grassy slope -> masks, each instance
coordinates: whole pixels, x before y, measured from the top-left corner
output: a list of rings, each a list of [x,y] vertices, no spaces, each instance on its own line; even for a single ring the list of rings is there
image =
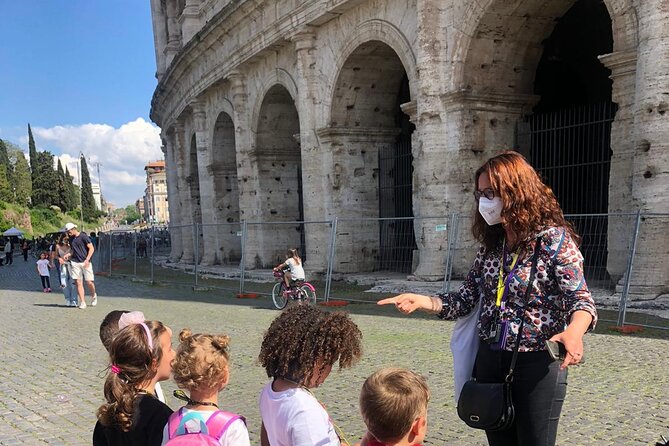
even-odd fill
[[[0,202],[0,230],[4,231],[13,226],[25,232],[26,237],[30,237],[43,235],[47,233],[56,232],[68,222],[72,222],[81,227],[81,219],[72,215],[76,215],[76,211],[71,214],[66,214],[48,209],[30,209],[14,204],[4,202]],[[88,229],[99,226],[99,222],[85,223],[85,228]]]

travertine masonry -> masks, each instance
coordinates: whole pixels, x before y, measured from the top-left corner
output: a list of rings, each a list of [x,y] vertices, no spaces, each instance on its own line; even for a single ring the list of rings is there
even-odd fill
[[[517,127],[539,101],[534,89],[535,74],[547,40],[559,20],[578,2],[568,0],[151,0],[156,49],[158,86],[153,97],[151,117],[161,127],[168,161],[172,225],[202,224],[200,234],[194,235],[189,227],[173,232],[172,261],[192,262],[196,253],[204,265],[240,260],[239,222],[272,222],[276,225],[250,227],[246,267],[274,266],[288,246],[307,246],[309,269],[324,271],[331,228],[324,224],[307,224],[301,240],[299,227],[280,222],[379,217],[379,177],[393,179],[394,169],[380,167],[378,154],[392,150],[402,130],[398,120],[403,112],[415,127],[410,136],[413,165],[413,216],[444,216],[454,213],[472,214],[472,173],[485,159],[500,150],[517,147]],[[669,212],[666,194],[669,169],[669,10],[664,0],[603,0],[611,20],[613,52],[600,55],[600,62],[611,70],[612,100],[619,106],[611,132],[609,212]],[[665,260],[669,251],[669,236],[649,226],[638,243],[633,291],[652,294],[669,291],[669,272]],[[447,242],[432,222],[417,219],[414,224],[415,249],[413,275],[428,280],[443,278]],[[336,249],[340,272],[372,270],[378,257],[380,228],[366,223],[364,231],[346,231]],[[623,219],[609,221],[607,270],[615,281],[624,275],[631,232]],[[455,272],[460,275],[468,268],[471,241],[465,229],[460,240]]]

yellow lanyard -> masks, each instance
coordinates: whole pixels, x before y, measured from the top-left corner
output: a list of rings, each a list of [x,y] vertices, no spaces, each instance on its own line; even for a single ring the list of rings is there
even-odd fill
[[[500,269],[498,277],[497,293],[496,306],[500,307],[502,303],[502,298],[503,298],[506,285],[505,283],[504,272],[505,256],[506,250],[504,249],[502,254],[502,258],[500,264]],[[518,253],[512,253],[512,262],[509,275],[513,272],[518,259]]]
[[[332,424],[339,439],[342,446],[351,446],[351,444],[345,436],[343,431],[333,420],[328,413],[329,420]],[[300,387],[313,397],[323,408],[327,412],[325,405],[305,386]]]

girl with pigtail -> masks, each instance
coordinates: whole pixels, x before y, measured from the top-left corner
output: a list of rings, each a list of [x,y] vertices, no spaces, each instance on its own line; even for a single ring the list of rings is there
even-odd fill
[[[171,345],[172,330],[158,321],[145,321],[141,312],[131,312],[122,315],[119,321],[120,331],[113,339],[110,349],[110,368],[104,386],[105,404],[101,405],[97,412],[97,421],[93,435],[93,446],[143,445],[148,446],[161,445],[163,428],[172,412],[170,408],[155,397],[155,386],[157,382],[169,379],[171,372],[171,363],[175,355]]]
[[[223,446],[250,446],[249,436],[244,417],[231,412],[224,411],[219,408],[218,393],[226,387],[229,381],[229,337],[225,335],[193,333],[188,329],[183,329],[179,336],[180,341],[173,364],[172,376],[178,387],[187,391],[179,390],[174,391],[174,396],[186,402],[184,406],[169,417],[169,421],[163,432],[163,444],[217,444]]]

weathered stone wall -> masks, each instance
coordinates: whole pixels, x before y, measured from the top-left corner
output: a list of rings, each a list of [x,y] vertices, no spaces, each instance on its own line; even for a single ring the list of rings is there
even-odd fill
[[[321,221],[340,218],[378,218],[378,152],[387,149],[399,132],[395,115],[398,105],[417,128],[412,134],[413,174],[413,206],[414,216],[473,215],[473,172],[488,156],[516,145],[516,125],[540,99],[533,94],[534,76],[543,50],[542,41],[551,34],[555,23],[576,1],[572,0],[485,0],[474,2],[457,0],[185,0],[152,1],[158,84],[152,103],[152,119],[162,127],[172,171],[168,179],[178,191],[171,221],[175,224],[203,224],[199,253],[205,264],[237,259],[241,241],[231,227],[220,228],[222,223],[298,220],[297,169],[301,172],[304,221]],[[613,97],[619,108],[613,125],[609,212],[669,211],[662,189],[667,187],[668,158],[669,12],[661,0],[604,0],[613,24],[614,52],[599,58],[612,71]],[[285,248],[299,245],[299,231],[287,225],[268,225],[249,228],[247,267],[267,267],[283,257]],[[447,243],[431,222],[416,220],[414,227],[417,247],[414,276],[430,280],[443,278]],[[667,269],[652,262],[669,251],[669,238],[652,232],[643,235],[639,248],[637,290],[656,292],[669,289]],[[342,272],[372,269],[379,242],[378,230],[342,232],[336,258]],[[623,276],[631,233],[624,219],[610,221],[608,271],[615,280]],[[305,241],[309,254],[308,269],[325,270],[330,228],[324,223],[305,225]],[[467,227],[461,227],[454,272],[462,276],[470,266],[472,241]],[[184,229],[171,257],[193,261],[192,236]],[[397,104],[398,92],[406,84],[410,100]]]

